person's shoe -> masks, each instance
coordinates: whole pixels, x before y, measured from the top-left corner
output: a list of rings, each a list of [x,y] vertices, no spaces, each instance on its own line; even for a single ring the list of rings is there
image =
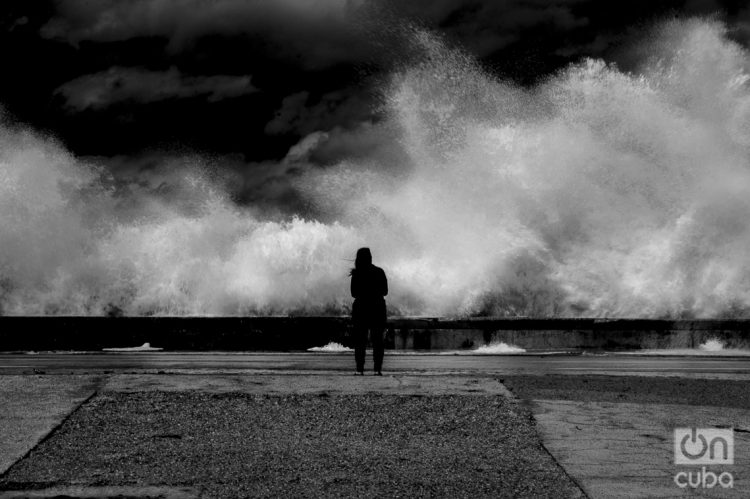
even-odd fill
[[[357,376],[363,376],[364,374],[365,373],[361,370],[356,370],[358,371],[355,371],[354,375]]]
[[[382,372],[380,371],[375,371],[374,374],[376,376],[382,376]]]

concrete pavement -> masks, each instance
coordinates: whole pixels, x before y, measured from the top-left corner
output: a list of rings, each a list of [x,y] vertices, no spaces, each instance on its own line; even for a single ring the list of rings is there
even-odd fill
[[[673,430],[678,427],[743,428],[750,420],[750,410],[746,409],[691,406],[670,404],[643,404],[557,400],[533,400],[533,412],[544,444],[566,470],[591,497],[623,498],[640,497],[681,497],[684,493],[674,482],[675,474],[687,469],[674,464]],[[750,434],[735,431],[735,465],[720,468],[733,471],[734,487],[730,489],[715,488],[702,490],[697,494],[709,497],[747,497],[750,492]]]
[[[7,375],[0,377],[0,398],[2,405],[0,412],[0,475],[58,426],[64,418],[95,393],[102,379],[100,376],[89,376],[75,375],[71,376]]]
[[[3,429],[0,462],[12,463],[22,456],[95,392],[94,401],[111,396],[166,396],[170,393],[228,395],[328,397],[343,401],[352,396],[405,397],[476,396],[499,397],[527,405],[533,414],[539,436],[548,452],[577,485],[590,497],[680,497],[684,496],[747,497],[750,492],[750,408],[743,396],[744,382],[716,379],[716,373],[707,372],[685,371],[686,376],[645,378],[632,375],[615,377],[592,375],[521,376],[518,370],[498,374],[490,372],[437,373],[430,371],[391,374],[381,377],[355,377],[347,373],[313,370],[304,373],[271,369],[241,373],[219,373],[190,370],[171,370],[172,374],[157,374],[152,372],[79,375],[0,375],[0,393],[6,402],[0,413]],[[729,469],[734,475],[734,489],[683,490],[674,485],[674,474],[682,469],[674,465],[672,433],[675,427],[735,427],[735,464]],[[130,494],[145,497],[170,494],[174,497],[200,496],[200,491],[177,487],[160,488],[152,482],[152,494],[142,487],[131,489],[96,490],[90,486],[69,493],[74,496]],[[47,493],[60,493],[72,484],[58,484]],[[696,388],[692,398],[684,393],[687,386]],[[0,497],[17,497],[17,492],[5,491]]]

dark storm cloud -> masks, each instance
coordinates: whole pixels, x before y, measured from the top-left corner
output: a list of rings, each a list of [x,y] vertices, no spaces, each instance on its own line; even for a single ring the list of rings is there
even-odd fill
[[[269,121],[265,128],[266,133],[275,134],[280,134],[293,132],[304,135],[321,130],[328,130],[336,126],[349,127],[369,118],[372,113],[372,103],[362,94],[362,90],[349,88],[327,93],[314,100],[308,91],[295,93],[284,98],[273,119]]]
[[[224,36],[254,35],[263,37],[270,50],[276,50],[279,57],[296,58],[299,63],[312,68],[373,57],[369,38],[392,34],[392,23],[407,19],[444,32],[480,57],[490,54],[518,41],[527,29],[540,27],[554,31],[568,31],[586,27],[590,22],[584,13],[575,13],[574,7],[587,3],[583,0],[514,0],[499,1],[453,0],[379,1],[351,0],[327,0],[307,1],[285,0],[265,1],[217,0],[210,2],[203,0],[106,0],[92,3],[85,0],[59,0],[58,14],[41,29],[42,36],[63,40],[76,45],[83,41],[116,42],[141,37],[163,37],[169,40],[168,50],[173,53],[188,50],[202,37],[218,34]],[[368,23],[372,24],[369,29],[361,30]]]
[[[470,51],[480,57],[486,56],[519,41],[528,29],[542,27],[550,32],[565,32],[587,27],[590,22],[584,13],[575,13],[574,8],[578,5],[584,4],[585,0],[520,0],[490,1],[462,0],[458,1],[444,0],[433,1],[425,0],[395,3],[396,8],[411,19],[420,19],[429,26],[439,27],[441,31],[458,41]]]
[[[201,76],[186,76],[173,67],[165,71],[151,71],[139,68],[113,67],[106,71],[82,76],[66,83],[57,89],[58,93],[64,96],[68,107],[75,110],[101,109],[120,102],[149,103],[174,98],[185,98],[203,96],[210,102],[216,102],[225,99],[245,95],[256,91],[249,76],[229,76],[223,75]]]
[[[638,38],[642,25],[678,13],[706,15],[718,11],[720,19],[729,23],[730,34],[741,41],[750,38],[750,11],[744,3],[721,0],[682,0],[611,2],[588,0],[197,0],[6,0],[0,20],[0,43],[11,48],[4,60],[4,77],[0,82],[0,103],[21,120],[58,135],[73,152],[84,155],[136,154],[144,150],[180,148],[220,155],[239,154],[247,161],[281,161],[297,143],[316,131],[329,134],[309,153],[310,161],[332,161],[355,148],[381,147],[360,132],[378,124],[379,89],[392,73],[420,52],[409,36],[417,25],[472,53],[489,72],[524,85],[532,85],[582,57],[599,57],[627,68],[628,61],[617,48]]]
[[[219,0],[209,2],[202,0],[107,0],[91,3],[84,0],[59,0],[57,14],[41,28],[42,36],[76,45],[86,41],[102,43],[122,42],[138,38],[161,37],[167,40],[166,51],[171,54],[190,52],[202,41],[214,36],[227,37],[249,37],[260,41],[254,50],[309,70],[315,70],[335,65],[377,61],[387,66],[389,57],[400,57],[398,45],[408,41],[401,38],[400,25],[412,22],[441,32],[479,57],[490,56],[521,42],[539,41],[564,34],[591,31],[587,8],[592,2],[584,0],[516,0],[494,1],[459,0],[371,1],[364,0],[268,1]]]
[[[58,14],[40,30],[43,37],[64,40],[76,46],[83,41],[106,42],[118,42],[140,37],[163,37],[168,39],[168,52],[175,53],[190,50],[198,39],[211,35],[234,36],[248,35],[262,37],[264,45],[277,56],[292,59],[309,68],[323,67],[332,64],[356,60],[362,56],[363,43],[353,43],[354,35],[349,26],[355,21],[351,16],[361,3],[353,0],[322,0],[310,1],[282,0],[266,1],[216,0],[208,2],[204,0],[106,0],[94,2],[83,0],[61,0],[58,4]]]

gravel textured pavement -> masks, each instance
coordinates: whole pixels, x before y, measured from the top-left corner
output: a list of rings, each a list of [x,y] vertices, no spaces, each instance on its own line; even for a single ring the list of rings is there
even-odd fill
[[[503,396],[475,395],[330,395],[326,393],[277,395],[233,393],[157,392],[103,392],[79,408],[47,439],[0,478],[0,490],[62,486],[159,486],[192,487],[206,497],[334,497],[338,496],[379,497],[419,496],[442,497],[582,497],[580,490],[541,445],[529,408]]]

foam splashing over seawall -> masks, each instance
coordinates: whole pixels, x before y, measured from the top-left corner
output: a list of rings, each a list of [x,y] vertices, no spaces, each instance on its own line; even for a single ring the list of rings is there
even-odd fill
[[[384,117],[371,133],[389,137],[398,156],[377,153],[311,173],[298,183],[299,192],[318,206],[325,217],[273,220],[235,204],[198,170],[187,168],[184,180],[170,197],[117,190],[107,184],[101,170],[78,160],[47,139],[4,125],[0,139],[0,306],[5,314],[102,314],[113,308],[127,314],[213,315],[346,312],[349,301],[346,259],[361,245],[371,246],[377,263],[387,270],[392,291],[388,301],[394,313],[441,315],[679,317],[750,317],[750,89],[748,52],[726,38],[723,26],[699,19],[665,24],[642,51],[648,55],[636,72],[628,75],[600,61],[585,60],[532,89],[521,89],[486,74],[467,54],[449,49],[428,33],[415,31],[412,39],[423,55],[395,72],[384,91]]]
[[[740,344],[732,347],[726,345],[725,342],[718,338],[709,338],[695,348],[646,349],[623,353],[619,352],[620,354],[631,355],[644,355],[667,356],[673,355],[686,356],[706,356],[729,357],[750,357],[750,348],[747,348],[747,342],[740,342]]]

